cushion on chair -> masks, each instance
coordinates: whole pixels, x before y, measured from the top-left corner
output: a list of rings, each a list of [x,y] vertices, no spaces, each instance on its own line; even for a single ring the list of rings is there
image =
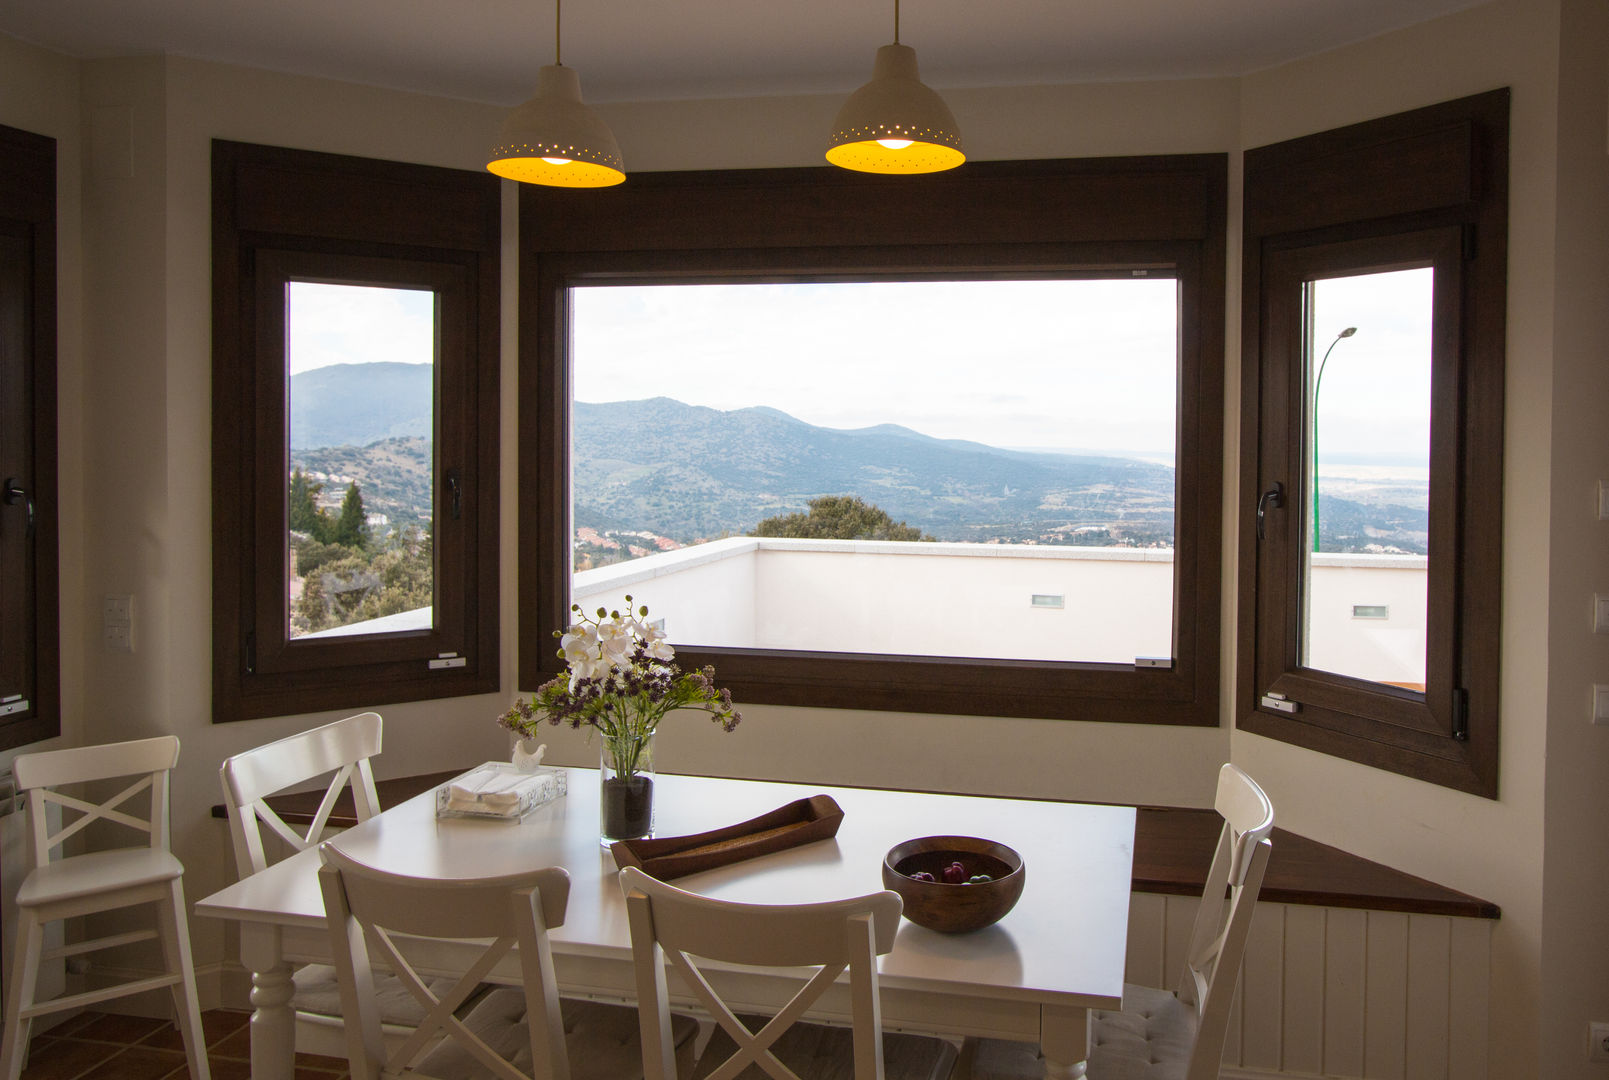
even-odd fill
[[[293,973],[294,989],[291,1006],[299,1011],[337,1018],[342,1016],[340,993],[335,969],[329,965],[311,964],[299,968]],[[425,1015],[425,1007],[407,989],[395,975],[376,973],[374,988],[382,1024],[416,1028]],[[438,997],[449,992],[455,985],[454,978],[426,978],[426,986]]]
[[[572,1080],[630,1080],[644,1076],[638,1013],[634,1008],[572,999],[561,999],[561,1010]],[[467,1015],[466,1026],[519,1070],[530,1072],[532,1065],[524,992],[518,989],[504,988],[492,991]],[[448,1039],[425,1056],[416,1067],[428,1075],[456,1080],[489,1075],[487,1070],[456,1042]],[[689,1016],[672,1014],[672,1028],[679,1068],[689,1059],[699,1025]]]
[[[771,1046],[775,1055],[804,1080],[854,1080],[853,1031],[849,1028],[796,1022]],[[885,1080],[947,1080],[958,1053],[953,1044],[939,1038],[886,1032],[883,1037]],[[704,1080],[736,1051],[736,1044],[722,1027],[716,1026],[690,1080]],[[753,1063],[738,1075],[737,1080],[770,1080],[770,1075]],[[739,1016],[750,1031],[758,1031],[767,1021],[767,1017]]]
[[[1126,983],[1124,990],[1124,1008],[1117,1012],[1093,1011],[1092,1043],[1088,1067],[1089,1080],[1184,1080],[1195,1039],[1196,1019],[1194,1009],[1180,1002],[1171,992]],[[1038,1080],[1045,1075],[1038,1045],[998,1040],[980,1040],[971,1069],[972,1080]]]
[[[167,850],[145,847],[101,851],[59,859],[29,871],[18,890],[17,903],[24,907],[110,893],[114,890],[173,880],[183,875],[182,863]]]

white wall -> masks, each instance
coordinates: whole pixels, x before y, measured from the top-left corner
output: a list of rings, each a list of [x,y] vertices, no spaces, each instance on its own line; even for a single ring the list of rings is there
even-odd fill
[[[1609,522],[1597,520],[1596,485],[1609,475],[1609,367],[1605,354],[1609,331],[1609,171],[1609,8],[1599,0],[1566,0],[1561,18],[1557,192],[1551,469],[1549,659],[1542,939],[1543,986],[1540,1003],[1543,1076],[1565,1078],[1602,1077],[1605,1066],[1584,1063],[1586,1023],[1609,1020],[1609,980],[1604,977],[1609,937],[1602,898],[1609,893],[1609,863],[1603,842],[1609,817],[1609,729],[1588,724],[1592,683],[1609,684],[1609,638],[1591,633],[1591,594],[1609,592]]]
[[[1582,887],[1560,869],[1543,904],[1543,850],[1590,860],[1604,806],[1589,771],[1603,751],[1570,699],[1604,655],[1581,645],[1550,670],[1550,643],[1573,623],[1551,609],[1600,587],[1604,536],[1565,508],[1603,458],[1603,404],[1601,231],[1554,253],[1559,217],[1587,207],[1601,227],[1604,198],[1589,165],[1573,163],[1594,121],[1601,150],[1603,90],[1596,90],[1596,116],[1564,130],[1558,118],[1559,3],[1576,23],[1597,25],[1596,0],[1499,0],[1485,7],[1242,79],[945,91],[977,160],[1236,150],[1504,85],[1514,87],[1505,513],[1501,798],[1484,801],[1231,730],[1236,535],[1224,537],[1224,728],[1209,730],[751,706],[736,734],[671,721],[662,747],[664,769],[1134,802],[1206,804],[1217,763],[1232,755],[1269,786],[1285,826],[1499,903],[1505,912],[1493,940],[1492,1073],[1516,1077],[1566,1074],[1538,1068],[1544,913],[1554,919],[1547,1000],[1572,998],[1607,1014],[1601,950],[1564,956],[1605,883],[1601,857]],[[231,874],[224,825],[205,816],[219,796],[215,768],[224,755],[333,717],[334,713],[217,725],[210,723],[210,358],[209,139],[218,137],[476,169],[502,109],[170,58],[72,62],[0,37],[0,120],[62,139],[62,562],[66,733],[72,741],[104,741],[157,730],[180,734],[185,747],[174,789],[175,839],[193,898],[224,884]],[[736,101],[605,106],[633,170],[814,165],[838,95]],[[502,693],[389,708],[381,776],[418,772],[503,751],[493,719],[515,693],[513,191],[505,190]],[[1230,253],[1225,522],[1235,522],[1239,317],[1238,252]],[[136,654],[119,658],[100,649],[97,608],[105,592],[136,596]],[[1591,100],[1605,50],[1571,43],[1569,104]],[[220,928],[195,920],[198,963],[213,971],[230,955]],[[597,750],[555,728],[550,753],[561,762],[591,763]],[[1549,762],[1545,744],[1552,735],[1581,755],[1579,763]],[[1556,273],[1581,265],[1597,276],[1554,293]],[[1561,144],[1573,154],[1564,179],[1554,165]],[[1232,201],[1239,192],[1238,156],[1232,157]]]
[[[1267,786],[1283,825],[1294,831],[1498,903],[1504,912],[1493,939],[1492,1076],[1537,1076],[1544,823],[1544,772],[1547,729],[1541,705],[1548,693],[1549,479],[1554,402],[1553,318],[1557,4],[1518,0],[1494,4],[1249,77],[1243,81],[1241,146],[1246,148],[1504,86],[1512,87],[1506,410],[1505,415],[1503,609],[1499,799],[1482,799],[1236,731],[1233,758]]]

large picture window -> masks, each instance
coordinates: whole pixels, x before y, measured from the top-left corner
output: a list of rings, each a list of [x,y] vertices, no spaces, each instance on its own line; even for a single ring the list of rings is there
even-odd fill
[[[498,195],[496,179],[455,172],[217,142],[215,149],[215,706],[218,720],[482,692],[497,687],[496,608]]]
[[[1174,723],[1216,724],[1216,641],[1224,159],[1200,157],[978,166],[907,189],[818,170],[642,175],[600,203],[522,189],[521,380],[521,574],[521,682],[533,685],[554,669],[550,635],[571,605],[619,607],[626,593],[648,604],[686,664],[714,663],[739,701]]]
[[[1240,725],[1248,730],[1452,787],[1495,797],[1506,178],[1507,94],[1498,92],[1247,153],[1246,390],[1242,555]]]

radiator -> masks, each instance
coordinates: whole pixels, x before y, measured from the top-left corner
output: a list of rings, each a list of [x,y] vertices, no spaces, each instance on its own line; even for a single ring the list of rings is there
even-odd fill
[[[1255,908],[1225,1047],[1224,1078],[1285,1076],[1407,1080],[1441,1077],[1486,1080],[1492,920],[1261,902]],[[1132,896],[1127,958],[1128,982],[1175,988],[1199,899],[1137,892]]]
[[[28,845],[28,826],[24,800],[17,795],[13,776],[9,768],[0,773],[0,954],[0,975],[6,987],[10,985],[17,921],[16,893],[21,882],[31,866]],[[38,977],[36,999],[43,999],[59,995],[65,988],[64,960],[43,961]],[[62,923],[57,922],[46,925],[45,944],[46,949],[62,944]],[[35,1020],[34,1031],[39,1032],[68,1017],[67,1013],[45,1015]],[[49,812],[52,816],[52,831],[60,829],[59,808],[53,806]],[[4,997],[0,995],[0,1011],[4,1006]]]

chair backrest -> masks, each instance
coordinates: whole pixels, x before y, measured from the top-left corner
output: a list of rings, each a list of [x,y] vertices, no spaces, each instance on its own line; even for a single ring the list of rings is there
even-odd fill
[[[380,811],[369,759],[381,751],[382,719],[376,712],[366,712],[236,754],[223,762],[220,773],[234,846],[238,874],[243,877],[267,867],[267,856],[259,823],[264,824],[297,852],[320,843],[331,812],[343,789],[350,783],[358,821],[365,821]],[[283,820],[265,801],[269,795],[333,772],[317,813],[305,832],[299,832]]]
[[[169,847],[168,776],[178,759],[179,739],[168,734],[147,739],[18,755],[13,762],[13,771],[18,790],[27,791],[32,862],[36,868],[48,864],[55,849],[97,820],[119,824],[147,834],[146,846],[164,850]],[[85,784],[121,777],[138,777],[99,804],[54,790],[58,786]],[[143,818],[124,805],[144,791],[149,791],[149,813]],[[62,828],[53,834],[48,829],[47,807],[52,804],[62,807]]]
[[[566,870],[556,867],[476,880],[421,879],[388,873],[352,860],[327,842],[320,847],[320,882],[340,989],[352,1076],[366,1080],[413,1075],[409,1067],[444,1034],[501,1080],[569,1080],[569,1067],[548,931],[563,924],[571,885]],[[532,1073],[520,1072],[453,1014],[514,946],[518,945],[529,1030]],[[437,996],[398,946],[403,938],[492,939],[490,944],[447,993]],[[372,957],[392,972],[427,1013],[416,1029],[387,1056],[373,984]]]
[[[722,901],[689,893],[654,879],[636,867],[626,867],[619,876],[626,899],[637,978],[646,1080],[676,1080],[665,970],[667,959],[738,1048],[707,1080],[730,1080],[753,1063],[777,1080],[800,1080],[768,1049],[846,969],[849,973],[853,1014],[854,1074],[857,1080],[881,1080],[883,1073],[882,1033],[876,957],[891,950],[903,906],[898,894],[887,890],[850,899],[803,905],[755,905]],[[801,990],[758,1032],[750,1031],[717,994],[698,965],[699,959],[719,964],[773,967],[821,966]]]
[[[1190,1080],[1217,1078],[1233,995],[1240,968],[1250,922],[1271,850],[1270,834],[1274,818],[1272,805],[1263,790],[1237,766],[1225,763],[1220,770],[1214,807],[1225,820],[1203,893],[1177,993],[1180,1000],[1195,1007],[1199,1023],[1187,1075]]]

